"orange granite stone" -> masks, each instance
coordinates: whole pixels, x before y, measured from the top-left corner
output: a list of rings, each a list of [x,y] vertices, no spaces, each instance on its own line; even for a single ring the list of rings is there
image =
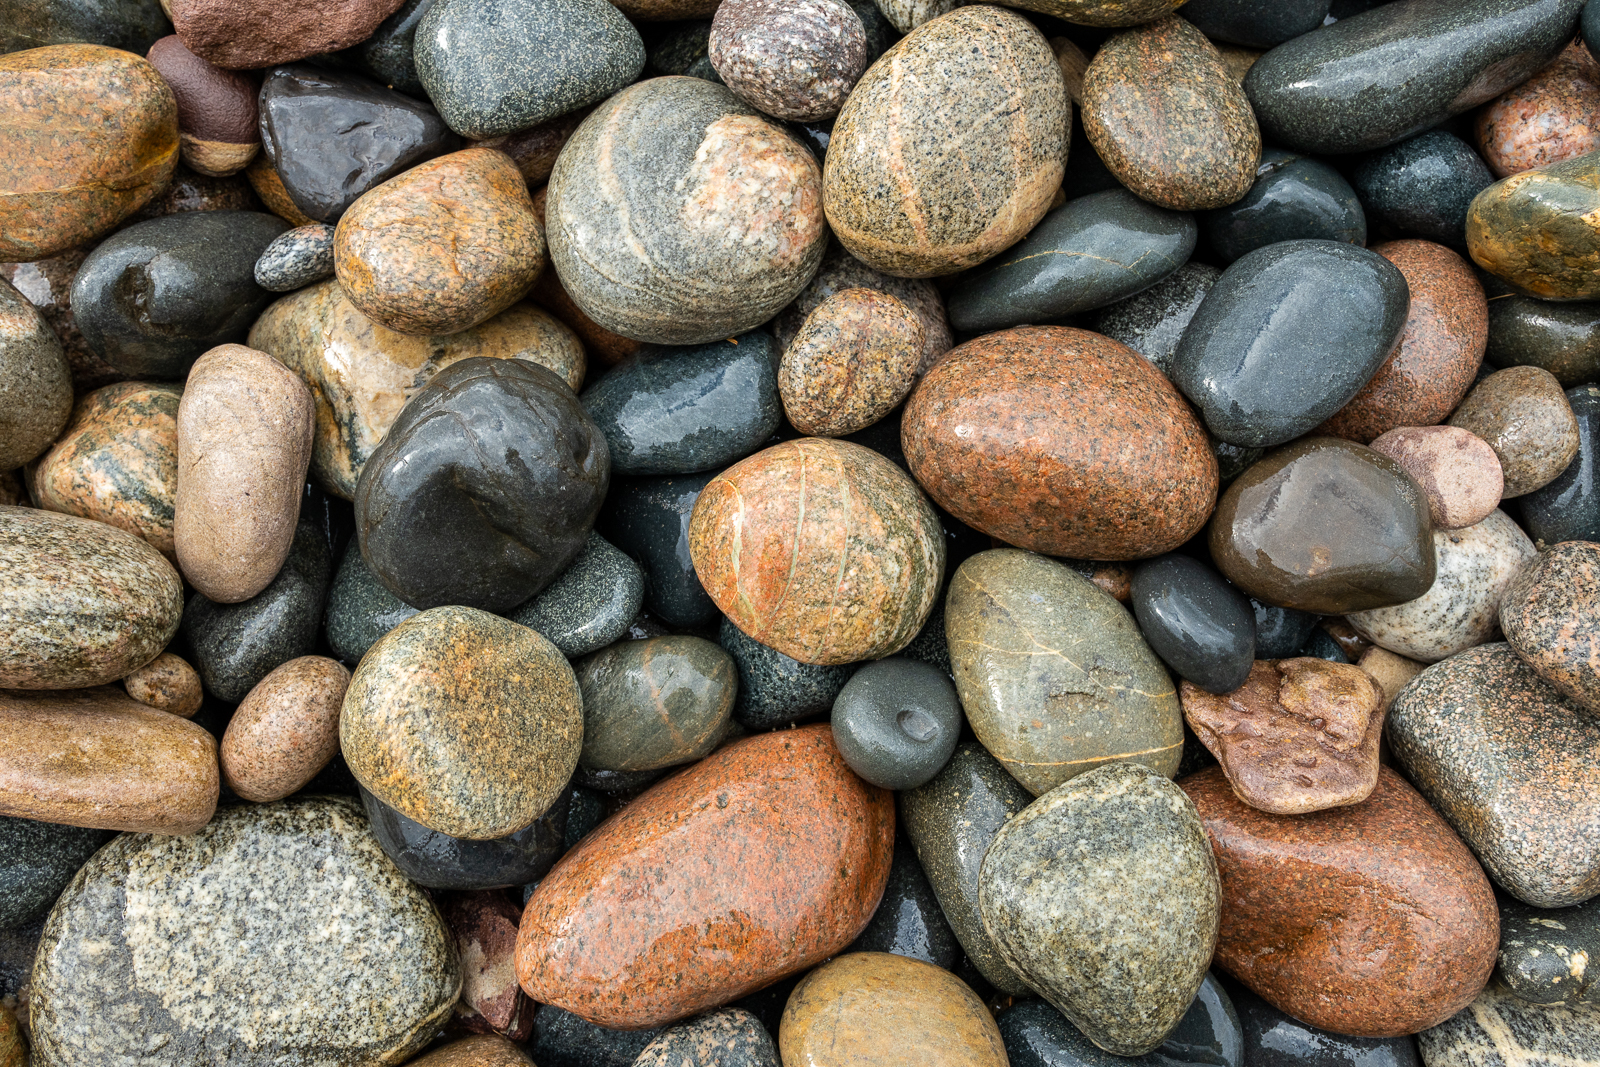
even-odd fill
[[[104,235],[162,191],[170,181],[179,156],[177,104],[173,93],[151,64],[131,53],[94,44],[53,45],[0,56],[0,188],[0,261],[29,261],[49,257]]]
[[[1482,109],[1475,123],[1476,140],[1486,163],[1497,179],[1600,149],[1600,66],[1581,40],[1572,42],[1553,62]]]
[[[517,947],[517,974],[527,995],[605,1027],[630,1029],[659,1026],[734,1000],[840,953],[864,928],[883,897],[895,837],[893,795],[856,778],[836,749],[827,723],[744,738],[653,787],[583,839],[542,880],[524,909]]]
[[[296,227],[314,224],[313,220],[295,205],[277,172],[264,154],[260,154],[245,168],[244,173],[251,186],[269,211],[285,219]]]

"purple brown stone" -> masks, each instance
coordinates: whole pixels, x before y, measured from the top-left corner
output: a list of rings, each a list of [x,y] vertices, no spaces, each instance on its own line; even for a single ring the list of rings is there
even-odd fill
[[[517,981],[514,954],[522,910],[501,890],[449,893],[440,903],[441,915],[454,939],[463,974],[462,994],[454,1009],[454,1025],[470,1033],[495,1033],[519,1043],[532,1037],[535,1005],[529,1001]]]
[[[835,115],[871,59],[862,20],[845,0],[722,0],[713,19],[708,45],[710,64],[737,96],[771,116],[799,122],[817,122]]]
[[[1528,564],[1508,585],[1501,602],[1499,619],[1507,641],[1520,658],[1560,692],[1593,712],[1600,712],[1600,544],[1580,541],[1557,543]]]
[[[262,68],[347,48],[368,39],[383,20],[399,8],[404,0],[170,0],[170,13],[178,36],[193,53],[225,70]]]

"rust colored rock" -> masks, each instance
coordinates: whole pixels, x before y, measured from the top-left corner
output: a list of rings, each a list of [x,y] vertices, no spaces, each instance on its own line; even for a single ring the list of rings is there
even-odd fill
[[[777,382],[789,422],[803,434],[828,437],[843,436],[871,426],[899,404],[912,389],[924,351],[925,332],[917,316],[895,296],[869,289],[852,287],[826,298],[813,310],[783,354]]]
[[[1224,896],[1216,963],[1281,1010],[1308,1024],[1342,1034],[1376,1038],[1414,1033],[1443,1021],[1470,1003],[1487,982],[1497,957],[1500,921],[1492,888],[1471,852],[1414,789],[1385,766],[1371,796],[1363,803],[1300,816],[1270,815],[1239,801],[1219,768],[1208,769],[1178,782],[1193,800],[1212,840]]]
[[[518,983],[514,956],[522,909],[512,902],[503,890],[449,893],[440,902],[440,912],[455,942],[463,973],[462,994],[454,1009],[454,1025],[471,1033],[495,1033],[520,1043],[532,1036],[535,1005],[529,1001]]]
[[[912,473],[940,506],[965,522],[1012,545],[1050,555],[1108,561],[1144,558],[1176,548],[1203,527],[1217,499],[1218,469],[1204,429],[1188,403],[1164,375],[1130,348],[1097,334],[1065,327],[1022,327],[986,335],[953,349],[925,376],[906,405],[901,439]]]
[[[1359,803],[1371,795],[1377,779],[1384,702],[1382,689],[1357,666],[1304,657],[1277,661],[1256,661],[1244,685],[1228,694],[1212,694],[1184,680],[1179,689],[1185,717],[1198,738],[1216,756],[1237,797],[1255,809],[1277,814],[1300,814]]]
[[[188,719],[198,711],[203,701],[203,688],[199,675],[186,660],[170,652],[164,652],[148,664],[129,674],[122,681],[127,694],[141,704]]]
[[[730,467],[705,486],[695,503],[688,531],[691,559],[707,594],[742,633],[803,663],[831,665],[885,657],[902,649],[918,634],[932,610],[944,578],[945,546],[939,522],[915,483],[890,461],[861,445],[829,439],[806,438],[770,447]]]
[[[1577,420],[1558,380],[1548,370],[1532,366],[1516,366],[1500,370],[1480,380],[1450,418],[1449,425],[1469,431],[1488,443],[1500,461],[1504,480],[1502,498],[1522,496],[1544,487],[1563,473],[1578,454],[1580,445]]]
[[[1412,298],[1406,324],[1393,352],[1356,396],[1313,432],[1367,443],[1398,427],[1426,427],[1445,420],[1471,388],[1485,352],[1488,333],[1487,299],[1471,267],[1456,253],[1440,245],[1423,240],[1400,240],[1373,246],[1372,250],[1392,261],[1405,277]]]
[[[54,45],[0,55],[0,113],[8,117],[0,127],[0,261],[29,261],[49,257],[101,237],[160,193],[171,179],[179,154],[178,110],[172,91],[150,63],[128,52],[93,44]]]
[[[622,0],[614,5],[633,21],[665,21],[695,19],[711,19],[722,0]]]
[[[243,799],[260,802],[277,801],[299,790],[322,770],[339,750],[339,715],[351,673],[337,661],[321,656],[301,656],[276,667],[245,696],[229,722],[221,742],[219,756],[224,782]]]
[[[1600,66],[1580,39],[1570,44],[1553,62],[1482,109],[1475,123],[1476,139],[1483,157],[1496,178],[1504,178],[1539,166],[1562,161],[1600,149]]]
[[[1374,645],[1362,654],[1357,664],[1377,685],[1382,695],[1382,706],[1379,713],[1379,717],[1386,713],[1398,694],[1408,683],[1425,669],[1427,665],[1399,655]]]
[[[530,290],[545,262],[544,236],[521,174],[508,156],[492,149],[471,148],[428,161],[362,195],[339,220],[335,237],[335,266],[340,284],[355,308],[382,325],[404,334],[449,334],[475,326],[514,304]]]
[[[169,12],[178,36],[193,53],[226,70],[266,67],[350,47],[369,38],[383,20],[400,7],[404,0],[170,0]]]
[[[215,738],[200,726],[174,715],[139,704],[114,687],[51,692],[0,691],[0,733],[7,741],[0,749],[0,814],[98,829],[165,834],[190,834],[209,822],[220,792]]]
[[[1600,713],[1600,544],[1578,541],[1558,543],[1528,563],[1507,587],[1498,614],[1507,641],[1520,658],[1562,694],[1593,712]]]
[[[524,909],[517,947],[517,973],[527,995],[607,1027],[630,1029],[658,1026],[730,1001],[815,965],[844,949],[863,930],[880,901],[889,874],[894,832],[893,794],[857,779],[834,746],[829,725],[823,724],[743,738],[655,786],[580,841],[541,882]]]
[[[532,1062],[510,1041],[498,1035],[480,1035],[459,1040],[409,1062],[409,1067],[533,1067]]]
[[[1371,442],[1372,449],[1394,460],[1420,486],[1428,503],[1431,519],[1437,529],[1456,529],[1472,526],[1486,518],[1499,506],[1504,486],[1501,463],[1493,448],[1476,434],[1454,426],[1427,426],[1392,429]]]
[[[244,171],[245,176],[268,210],[297,227],[311,225],[315,222],[295,205],[276,170],[265,155],[261,154],[256,157]]]
[[[218,68],[193,53],[174,34],[154,42],[146,56],[170,86],[177,99],[181,154],[186,165],[207,176],[226,176],[240,171],[256,156],[261,140],[257,119],[257,80],[251,76]]]
[[[1141,198],[1169,209],[1185,211],[1219,208],[1242,198],[1254,184],[1262,148],[1260,131],[1241,85],[1230,74],[1214,44],[1182,17],[1170,16],[1113,36],[1103,45],[1087,68],[1082,85],[1082,115],[1086,136],[1111,173]]]

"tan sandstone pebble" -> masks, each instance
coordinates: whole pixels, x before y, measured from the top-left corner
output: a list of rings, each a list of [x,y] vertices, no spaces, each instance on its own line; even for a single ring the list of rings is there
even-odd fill
[[[122,681],[128,695],[141,704],[188,719],[199,709],[203,700],[203,688],[198,674],[188,662],[171,652],[163,652],[155,660],[126,676]]]
[[[1255,662],[1244,685],[1229,694],[1213,695],[1186,681],[1179,688],[1184,715],[1196,735],[1217,758],[1236,795],[1252,808],[1276,814],[1299,814],[1359,803],[1370,795],[1376,785],[1385,696],[1377,684],[1359,667],[1307,657]]]
[[[1050,38],[1049,43],[1061,68],[1067,91],[1072,102],[1081,106],[1083,101],[1082,87],[1085,73],[1091,60],[1075,43],[1064,37]]]
[[[489,1034],[469,1037],[445,1046],[410,1062],[408,1067],[532,1067],[532,1062],[510,1041],[498,1035]]]
[[[1468,430],[1452,426],[1401,427],[1385,433],[1372,441],[1370,447],[1394,460],[1417,482],[1427,500],[1433,524],[1440,529],[1461,529],[1479,523],[1499,506],[1504,484],[1500,460],[1488,443]]]
[[[1357,664],[1377,684],[1382,696],[1382,712],[1386,712],[1402,688],[1425,669],[1427,665],[1374,645],[1362,654]]]
[[[239,705],[223,736],[220,752],[223,779],[229,788],[245,799],[260,802],[276,801],[297,791],[322,770],[339,750],[339,717],[351,673],[335,660],[319,656],[302,656],[277,667],[251,690]]]
[[[1563,473],[1580,448],[1577,420],[1558,380],[1547,369],[1531,366],[1514,366],[1496,372],[1478,382],[1449,420],[1449,425],[1468,430],[1487,442],[1499,458],[1504,478],[1503,498],[1513,498],[1541,489]]]
[[[783,354],[777,381],[788,421],[805,435],[830,437],[848,435],[878,421],[908,395],[914,385],[926,335],[915,314],[894,295],[863,288],[851,288],[827,297],[806,319],[798,334]]]
[[[236,603],[254,596],[274,579],[288,556],[313,447],[314,407],[312,396],[301,379],[267,354],[230,343],[208,351],[192,367],[178,411],[178,468],[174,510],[174,543],[180,568],[190,583],[213,602]]]

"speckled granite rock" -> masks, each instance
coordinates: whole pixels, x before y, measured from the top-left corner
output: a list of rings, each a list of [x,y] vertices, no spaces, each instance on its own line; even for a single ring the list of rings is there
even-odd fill
[[[539,633],[569,658],[586,655],[621,638],[643,603],[645,577],[637,564],[599,535],[592,532],[579,556],[548,587],[506,617]]]
[[[332,277],[334,273],[333,247],[334,227],[323,223],[314,223],[284,232],[273,240],[262,253],[253,268],[257,285],[271,292],[289,292]]]
[[[42,940],[29,1004],[37,1057],[62,1067],[133,1063],[148,1057],[149,1042],[158,1040],[162,1062],[173,1067],[201,1067],[224,1059],[241,1067],[266,1067],[290,1057],[306,1067],[346,1067],[355,1063],[403,1059],[426,1044],[447,1017],[461,987],[460,967],[437,913],[422,892],[401,877],[368,834],[357,803],[338,797],[225,809],[206,829],[188,838],[125,834],[91,860],[54,910]],[[124,1016],[138,1018],[137,1027],[116,1024]]]
[[[1393,753],[1422,792],[1467,841],[1497,884],[1523,901],[1542,907],[1559,907],[1580,902],[1600,892],[1600,721],[1541,679],[1507,644],[1482,645],[1431,667],[1405,688],[1389,711],[1388,739]]]
[[[1500,460],[1504,479],[1503,498],[1518,497],[1544,487],[1561,475],[1579,452],[1577,419],[1556,378],[1541,368],[1524,366],[1497,371],[1480,380],[1450,418],[1450,425],[1470,431],[1490,444]]]
[[[1401,427],[1387,432],[1372,441],[1370,447],[1394,460],[1415,480],[1427,500],[1431,519],[1436,529],[1450,530],[1471,526],[1487,518],[1499,504],[1503,489],[1503,472],[1498,458],[1487,442],[1468,431],[1452,426]]]
[[[0,469],[14,469],[28,463],[45,451],[62,431],[72,407],[73,389],[69,366],[60,339],[38,310],[6,281],[0,279]]]
[[[1466,249],[1465,229],[1468,207],[1477,194],[1494,182],[1494,177],[1472,147],[1447,130],[1435,128],[1371,154],[1352,171],[1351,180],[1370,219],[1401,231],[1460,250]]]
[[[374,837],[382,849],[407,878],[432,890],[473,891],[521,885],[541,878],[565,851],[570,801],[566,793],[527,827],[503,837],[481,840],[460,839],[425,827],[388,806],[358,785],[358,790]]]
[[[1474,262],[1528,295],[1555,300],[1593,300],[1600,297],[1600,226],[1596,213],[1600,206],[1600,151],[1516,174],[1485,189],[1470,204],[1466,224],[1467,245]]]
[[[1190,261],[1142,292],[1101,309],[1089,323],[1095,331],[1128,346],[1147,358],[1164,374],[1170,375],[1173,356],[1184,332],[1203,300],[1222,273],[1218,268]]]
[[[236,795],[255,802],[280,800],[308,785],[339,752],[338,718],[351,673],[335,660],[315,655],[295,658],[273,670],[247,694],[229,721],[218,752],[224,782]]]
[[[1600,616],[1600,546],[1590,542],[1566,542],[1552,546],[1508,582],[1503,591],[1498,620],[1512,649],[1543,678],[1568,697],[1592,711],[1600,712],[1600,629],[1595,625]]]
[[[748,637],[730,620],[724,617],[720,624],[719,642],[733,658],[738,669],[739,679],[733,717],[741,725],[750,730],[769,730],[829,714],[836,698],[857,668],[852,664],[829,666],[803,663]]]
[[[63,44],[0,55],[0,111],[31,116],[28,123],[8,123],[0,133],[0,159],[7,161],[0,182],[0,261],[30,261],[49,257],[98,238],[160,193],[168,185],[179,157],[178,109],[172,91],[148,61],[127,52],[98,45]]]
[[[1541,909],[1504,897],[1499,900],[1501,932],[1500,950],[1495,978],[1519,999],[1535,1004],[1594,1003],[1596,989],[1590,964],[1600,953],[1600,902],[1594,901],[1564,909]]]
[[[1217,938],[1221,893],[1211,848],[1193,804],[1165,777],[1141,765],[1121,764],[1095,768],[1052,790],[999,830],[984,859],[978,885],[984,925],[1011,966],[1099,1046],[1119,1055],[1139,1055],[1155,1049],[1183,1016],[1205,976]],[[1092,851],[1093,863],[1081,862]]]
[[[719,645],[695,636],[679,635],[636,641],[621,641],[583,659],[574,666],[582,694],[583,734],[580,762],[588,769],[630,772],[654,770],[697,761],[713,751],[727,734],[737,681],[737,670],[731,658]]]
[[[874,0],[881,15],[900,33],[905,34],[922,25],[959,7],[967,6],[972,0]]]
[[[365,564],[360,552],[358,539],[351,537],[328,594],[324,625],[327,641],[334,654],[348,666],[354,667],[377,639],[419,611],[390,593]]]
[[[687,1062],[700,1067],[779,1067],[778,1052],[773,1040],[759,1020],[748,1012],[737,1008],[724,1008],[666,1029],[651,1041],[633,1062],[632,1067],[679,1067]]]
[[[912,389],[925,346],[925,332],[916,315],[894,295],[857,287],[839,291],[816,305],[782,355],[777,384],[788,421],[804,435],[829,437],[844,436],[870,426],[899,404]]]
[[[719,622],[719,611],[705,591],[695,567],[688,539],[696,499],[716,475],[709,473],[648,478],[618,478],[612,482],[595,529],[639,564],[645,575],[645,604],[650,613],[668,626],[680,629],[693,629]]]
[[[501,837],[525,828],[555,803],[576,766],[582,735],[582,707],[577,681],[562,655],[536,632],[471,608],[442,606],[414,616],[380,639],[362,660],[347,691],[339,723],[341,748],[355,777],[380,800],[430,829],[474,841]]]
[[[1226,42],[1258,49],[1269,49],[1320,27],[1328,13],[1329,0],[1289,0],[1267,6],[1258,5],[1251,0],[1189,0],[1182,8],[1182,16],[1213,41]]]
[[[176,633],[183,606],[181,577],[149,543],[106,524],[24,507],[0,507],[0,591],[6,604],[7,621],[0,644],[0,686],[30,689],[70,689],[110,683],[155,658]]]
[[[1600,149],[1600,65],[1580,42],[1573,42],[1550,64],[1485,107],[1475,119],[1474,132],[1485,161],[1497,179]]]
[[[1595,1038],[1600,1031],[1600,1005],[1591,1004],[1554,1006],[1530,1005],[1496,985],[1491,985],[1461,1013],[1418,1035],[1417,1039],[1426,1067],[1595,1067],[1600,1061]]]
[[[723,82],[739,97],[770,116],[800,122],[813,122],[833,117],[871,61],[865,29],[859,16],[845,0],[723,0],[714,16],[708,43],[709,61]]]
[[[0,816],[0,930],[22,926],[45,914],[79,869],[114,834],[106,831],[12,817]],[[5,1064],[4,1041],[0,1039],[0,1064]]]
[[[1578,421],[1580,447],[1578,455],[1563,473],[1543,488],[1527,495],[1519,501],[1522,521],[1536,544],[1546,546],[1569,540],[1600,541],[1600,464],[1596,464],[1595,457],[1600,448],[1600,385],[1580,385],[1567,390],[1565,395]]]
[[[734,336],[764,323],[798,294],[814,273],[826,247],[821,174],[813,156],[792,135],[756,113],[724,87],[693,78],[670,77],[638,83],[610,98],[585,120],[563,150],[550,177],[546,216],[552,261],[568,294],[599,325],[631,338],[667,344],[699,344]]]
[[[1014,243],[1040,220],[1061,182],[1071,113],[1057,62],[1043,36],[1021,16],[985,5],[958,9],[917,29],[890,50],[860,79],[835,121],[825,172],[824,193],[829,225],[852,254],[872,268],[900,276],[925,277],[948,274],[982,262]],[[944,136],[929,136],[933,131],[957,128],[958,116],[1001,114],[1004,119],[968,128],[963,154],[949,154]],[[962,157],[996,160],[993,169],[971,170]],[[901,190],[895,198],[878,195],[886,186]]]

